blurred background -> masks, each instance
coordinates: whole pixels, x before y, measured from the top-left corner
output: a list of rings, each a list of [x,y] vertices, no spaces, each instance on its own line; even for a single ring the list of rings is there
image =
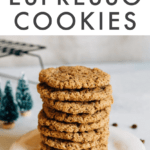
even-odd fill
[[[145,145],[147,149],[150,149],[150,118],[150,70],[150,36],[0,36],[0,40],[1,39],[17,42],[46,46],[46,49],[38,51],[32,52],[30,53],[38,54],[42,58],[45,68],[52,67],[57,67],[63,65],[82,65],[93,68],[93,67],[97,67],[110,74],[111,76],[111,84],[113,88],[113,92],[114,102],[111,113],[110,118],[110,125],[113,123],[117,123],[118,127],[129,132],[133,134],[139,138],[145,140]],[[30,117],[23,118],[19,118],[14,129],[7,131],[0,128],[0,150],[7,150],[11,145],[16,140],[24,134],[36,128],[37,128],[37,116],[39,112],[42,107],[42,102],[38,93],[37,94],[36,85],[38,82],[38,76],[41,69],[39,61],[36,57],[32,57],[27,55],[23,55],[22,57],[11,55],[11,56],[0,58],[0,74],[5,74],[17,77],[21,77],[21,72],[24,71],[28,80],[34,81],[34,84],[30,83],[30,88],[31,92],[34,102],[34,106]],[[6,81],[11,78],[4,76],[0,76],[2,83],[2,88],[4,88]],[[11,79],[13,87],[14,95],[15,93],[18,81]],[[129,127],[134,124],[137,124],[138,128],[133,130]]]
[[[115,62],[125,62],[129,61],[130,62],[137,61],[141,62],[142,61],[150,61],[150,37],[134,36],[42,36],[44,37],[38,36],[0,36],[0,39],[12,40],[12,41],[29,43],[43,45],[47,47],[47,49],[42,51],[35,52],[36,54],[40,54],[42,58],[45,65],[51,65],[81,63],[92,63]],[[21,66],[38,65],[39,63],[37,59],[29,56],[24,56],[25,58],[23,59],[19,57],[11,56],[11,57],[0,59],[0,67],[11,66]]]

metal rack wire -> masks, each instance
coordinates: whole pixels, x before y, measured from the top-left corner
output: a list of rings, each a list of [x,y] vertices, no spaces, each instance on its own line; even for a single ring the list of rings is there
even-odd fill
[[[41,57],[39,56],[41,55],[34,54],[29,52],[40,50],[44,50],[46,48],[45,46],[30,44],[26,43],[16,42],[4,40],[0,40],[0,58],[2,58],[14,55],[17,56],[29,55],[35,57],[37,57],[39,60],[41,68],[42,70],[44,67],[44,65]],[[3,77],[10,78],[16,80],[18,80],[18,78],[13,76],[1,73],[0,72],[0,76]],[[37,84],[33,81],[31,81],[29,80],[30,83],[35,84]]]

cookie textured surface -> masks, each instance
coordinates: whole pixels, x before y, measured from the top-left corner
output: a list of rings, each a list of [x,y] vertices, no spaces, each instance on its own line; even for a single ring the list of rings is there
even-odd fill
[[[63,67],[43,69],[40,73],[39,78],[40,83],[37,86],[37,90],[40,95],[43,102],[43,106],[38,116],[38,129],[41,135],[41,150],[108,150],[109,124],[109,116],[111,109],[111,104],[113,104],[112,89],[110,82],[110,75],[97,68],[90,69],[86,67],[80,66],[61,66]]]
[[[103,137],[98,140],[91,142],[84,143],[74,142],[69,141],[65,140],[55,139],[56,138],[45,137],[45,136],[41,134],[41,138],[44,144],[45,144],[51,147],[58,149],[74,150],[79,150],[91,148],[99,145],[102,143],[105,144],[103,143],[107,144],[108,135],[107,137],[107,135]]]
[[[43,110],[41,110],[38,116],[38,121],[41,126],[47,126],[50,130],[64,132],[81,132],[90,131],[101,128],[107,125],[108,123],[109,125],[109,116],[108,114],[105,118],[93,123],[80,124],[78,123],[67,123],[58,121],[51,119],[48,118]]]
[[[100,87],[89,89],[70,90],[65,90],[55,89],[50,87],[44,83],[40,83],[37,85],[37,89],[41,96],[47,98],[54,100],[65,101],[90,101],[104,99],[110,95],[112,94],[112,89],[111,85],[108,85],[104,87]]]
[[[99,110],[102,110],[106,108],[107,107],[111,106],[111,105],[113,102],[113,98],[112,96],[108,96],[106,99],[102,99],[98,101],[84,102],[64,102],[53,100],[47,98],[43,98],[42,96],[43,103],[44,101],[47,105],[47,106],[57,110],[60,111],[72,114],[86,113],[93,114]]]
[[[81,132],[83,133],[79,132],[75,133],[70,133],[55,131],[50,130],[49,128],[44,126],[38,125],[38,129],[41,134],[47,137],[49,137],[59,139],[68,140],[70,141],[84,143],[94,141],[99,139],[100,138],[105,137],[103,136],[109,135],[109,133],[108,128],[110,127],[106,126],[104,127],[99,129],[87,132]]]
[[[56,68],[52,68],[44,69],[40,72],[39,76],[39,80],[41,83],[45,83],[51,87],[59,89],[74,89],[89,88],[93,88],[105,86],[109,84],[110,80],[110,75],[97,68],[91,69],[86,67],[80,66],[68,67],[70,66],[61,66],[63,67]]]
[[[53,119],[59,121],[68,122],[73,123],[71,122],[82,123],[91,123],[96,122],[103,119],[108,115],[109,115],[111,108],[112,107],[108,107],[103,110],[97,111],[96,113],[92,114],[77,114],[77,115],[65,113],[57,111],[51,108],[47,107],[47,105],[43,104],[43,109],[46,114],[47,117],[51,119]]]
[[[107,145],[103,144],[99,145],[98,146],[86,149],[81,149],[84,150],[108,150],[108,149]],[[42,142],[41,143],[41,149],[39,150],[60,150],[52,147],[50,147]]]

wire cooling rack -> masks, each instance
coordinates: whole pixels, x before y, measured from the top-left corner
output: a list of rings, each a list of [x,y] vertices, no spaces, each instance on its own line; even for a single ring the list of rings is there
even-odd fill
[[[29,52],[41,50],[43,50],[47,47],[44,46],[31,44],[26,43],[16,42],[5,40],[0,40],[0,58],[2,58],[14,55],[20,57],[18,56],[29,55],[35,57],[37,57],[39,60],[41,68],[43,69],[44,67],[42,59],[40,56],[41,55],[34,54]],[[18,78],[13,76],[1,73],[0,72],[0,76],[13,79],[16,80],[18,80]],[[29,82],[34,84],[36,82],[32,81],[29,81]]]

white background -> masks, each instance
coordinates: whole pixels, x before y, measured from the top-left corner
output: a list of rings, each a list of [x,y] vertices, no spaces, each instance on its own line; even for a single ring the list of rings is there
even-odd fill
[[[149,7],[150,5],[150,1],[146,0],[140,1],[137,5],[133,6],[128,6],[130,5],[125,4],[123,0],[118,0],[117,4],[113,6],[107,5],[106,0],[101,1],[101,4],[97,6],[94,6],[90,4],[89,0],[80,0],[80,2],[85,2],[84,6],[74,6],[74,0],[68,1],[70,5],[66,5],[62,2],[62,6],[58,6],[58,1],[56,0],[54,1],[46,0],[46,5],[42,5],[42,0],[38,0],[36,4],[32,6],[27,5],[24,0],[14,0],[14,2],[20,2],[20,6],[10,6],[10,0],[0,0],[0,34],[3,35],[150,35],[150,29],[149,31],[150,25],[149,17],[150,11]],[[65,31],[59,28],[57,24],[58,15],[65,11],[67,11],[75,15],[76,20],[76,24],[71,30]],[[41,11],[44,11],[50,14],[52,18],[52,24],[50,28],[44,31],[39,30],[34,26],[33,21],[34,16]],[[90,17],[89,21],[96,30],[90,30],[85,24],[85,31],[81,30],[81,12],[85,12],[86,16],[91,12],[96,12]],[[120,30],[109,30],[109,12],[120,12],[119,16],[113,16],[119,19],[119,22],[114,23],[114,26],[120,27]],[[136,21],[136,29],[129,31],[123,26],[126,24],[133,25],[125,19],[126,13],[132,11],[136,15],[131,17]],[[29,26],[29,29],[24,31],[20,30],[16,27],[14,22],[15,16],[19,13],[25,11],[29,13],[29,16],[21,16],[19,19],[19,24],[22,26]],[[46,17],[42,16],[38,19],[39,26],[43,26],[47,25],[48,21]],[[99,12],[103,12],[103,30],[99,30]],[[61,21],[64,26],[69,26],[71,23],[71,19],[68,17],[64,17]],[[130,0],[130,2],[135,2],[135,0]],[[34,0],[30,0],[31,3]],[[110,1],[113,2],[113,0]]]

